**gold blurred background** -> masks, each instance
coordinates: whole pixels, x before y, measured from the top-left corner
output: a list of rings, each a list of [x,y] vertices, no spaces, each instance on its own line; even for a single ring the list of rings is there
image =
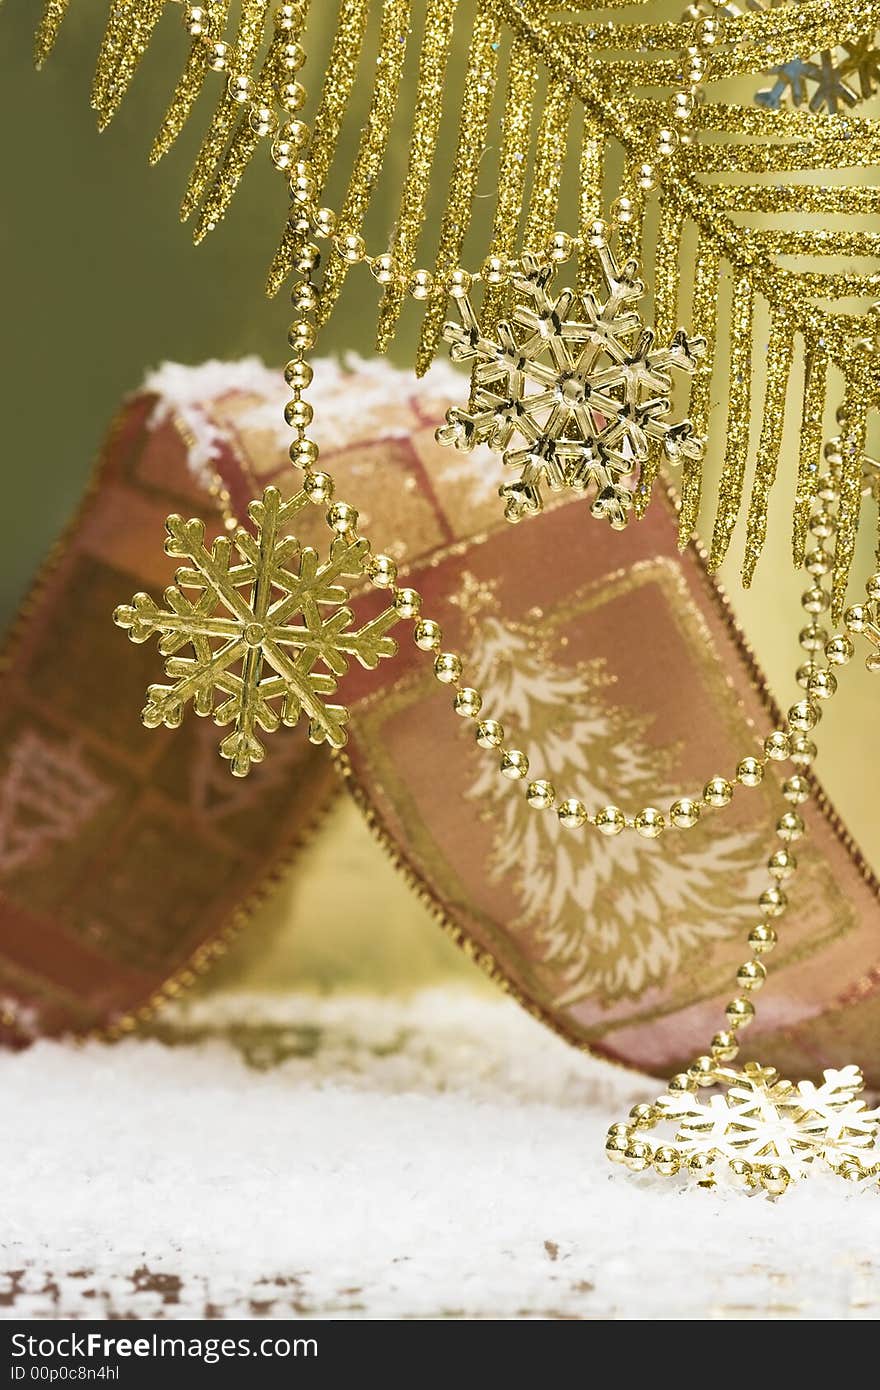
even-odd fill
[[[282,360],[287,316],[284,296],[270,303],[261,289],[285,213],[284,186],[266,158],[256,158],[222,228],[197,249],[177,222],[176,208],[210,108],[209,100],[162,164],[150,170],[145,156],[184,55],[178,8],[171,5],[131,92],[108,131],[97,138],[87,96],[106,3],[80,0],[71,6],[54,56],[39,76],[30,64],[36,6],[4,6],[0,15],[0,113],[4,147],[0,258],[4,276],[2,354],[6,515],[0,593],[0,624],[11,619],[40,560],[77,502],[107,424],[123,396],[138,387],[146,370],[168,359],[189,363],[256,353],[270,362]],[[354,807],[340,800],[321,832],[209,981],[212,986],[411,988],[454,975],[478,985],[477,973],[444,937],[372,840]],[[723,577],[750,640],[783,706],[791,702],[802,579],[790,565],[790,511],[794,480],[794,437],[787,432],[787,459],[771,504],[770,537],[752,592],[739,588],[737,539]],[[852,730],[870,728],[877,692],[864,671],[852,669],[824,727],[819,773],[869,860],[880,868],[880,834],[870,760]],[[376,288],[367,275],[353,275],[337,313],[321,337],[320,353],[372,350]],[[313,0],[306,85],[312,88],[337,7],[330,0]],[[339,162],[348,166],[370,88],[364,83]],[[391,355],[411,363],[416,321],[411,315]],[[404,128],[389,150],[391,181],[405,159]],[[453,47],[450,83],[461,77],[466,25]],[[438,176],[427,223],[437,225],[446,187]],[[854,573],[868,573],[872,538],[866,532]],[[723,435],[723,402],[711,457],[716,468]],[[752,370],[761,372],[762,344],[756,341]],[[662,3],[656,13],[677,15],[681,5]]]

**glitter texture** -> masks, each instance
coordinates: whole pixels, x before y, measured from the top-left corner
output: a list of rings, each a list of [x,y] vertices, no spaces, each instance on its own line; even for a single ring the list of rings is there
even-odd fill
[[[165,8],[165,0],[118,0],[110,14],[97,70],[98,80],[95,87],[93,104],[98,114],[99,129],[104,129],[113,118],[149,45],[154,29]]]
[[[180,211],[181,220],[185,221],[192,213],[203,196],[216,167],[222,157],[239,113],[239,105],[229,93],[229,86],[235,77],[251,76],[254,54],[262,38],[269,0],[243,0],[232,60],[223,92],[190,174]]]
[[[834,622],[840,622],[845,604],[849,573],[855,548],[862,493],[863,456],[865,451],[867,410],[877,391],[876,376],[872,377],[869,353],[865,351],[855,356],[847,366],[846,387],[840,414],[841,428],[840,432],[842,461],[839,480],[840,494],[832,586],[832,617]]]
[[[390,131],[396,111],[409,27],[411,0],[384,0],[373,97],[338,220],[338,235],[360,234],[367,209],[382,166]],[[334,258],[329,262],[322,289],[318,322],[323,323],[332,311],[343,285],[349,266],[342,258]]]
[[[671,337],[677,324],[678,276],[677,271],[681,236],[684,224],[684,218],[679,208],[666,201],[661,206],[655,257],[656,287],[654,297],[654,327],[658,339],[663,342]],[[659,468],[659,457],[654,453],[642,466],[634,498],[634,502],[637,516],[643,516],[650,502],[653,487]],[[699,360],[696,367],[696,374],[704,371],[704,362]],[[697,432],[705,436],[705,427],[697,426]],[[711,382],[711,361],[708,368],[708,378]],[[700,461],[693,461],[693,466],[702,466]]]
[[[333,44],[326,68],[323,87],[313,124],[307,156],[321,197],[335,153],[340,132],[357,74],[369,13],[369,0],[341,0]],[[269,270],[266,289],[270,297],[278,291],[290,273],[299,239],[287,223]]]
[[[578,209],[578,228],[580,236],[587,245],[591,224],[603,216],[604,149],[605,145],[600,125],[584,110],[580,153]],[[579,260],[578,275],[578,289],[582,293],[589,289],[590,267],[586,256]]]
[[[505,261],[513,258],[516,252],[525,198],[525,187],[533,114],[534,97],[539,77],[539,68],[528,43],[520,39],[513,45],[508,65],[508,76],[502,127],[502,138],[499,159],[499,181],[490,252]],[[494,333],[510,299],[508,288],[504,285],[487,284],[481,314],[485,332],[490,335]]]
[[[497,73],[501,18],[495,7],[482,6],[477,13],[472,36],[464,89],[457,150],[440,235],[436,266],[439,283],[428,303],[416,358],[416,371],[421,377],[428,369],[436,352],[446,308],[446,277],[459,261],[483,152]]]
[[[719,499],[710,552],[710,568],[715,570],[725,557],[740,508],[748,452],[750,425],[749,408],[751,384],[751,354],[754,305],[754,290],[749,282],[740,280],[733,287],[730,329],[730,387],[728,401],[726,449],[719,490]]]
[[[35,38],[34,51],[34,57],[35,65],[40,68],[50,53],[55,43],[59,29],[68,7],[69,0],[46,0]]]
[[[396,227],[390,249],[400,269],[400,278],[387,286],[380,308],[377,335],[377,347],[380,352],[387,350],[404,302],[406,284],[414,268],[417,242],[424,221],[426,201],[434,160],[443,105],[443,87],[453,29],[452,24],[457,0],[428,0],[420,58],[418,87],[419,97],[414,111],[406,177],[401,195]]]
[[[756,471],[749,506],[742,580],[745,588],[751,584],[755,568],[766,538],[769,495],[775,481],[783,434],[787,388],[794,354],[794,341],[786,313],[777,307],[771,318],[769,341],[764,362],[764,395],[762,425],[757,457],[763,464]]]
[[[208,51],[202,35],[192,41],[190,52],[150,151],[150,163],[155,164],[167,153],[182,130],[193,109],[207,75],[211,70],[208,65]],[[207,6],[209,31],[212,38],[219,39],[224,34],[228,16],[229,0],[210,0]],[[221,82],[226,79],[218,72],[215,77]]]
[[[691,317],[692,321],[699,324],[701,333],[706,340],[706,349],[692,380],[689,414],[696,433],[704,436],[708,434],[711,405],[711,387],[717,330],[717,289],[719,270],[719,260],[716,250],[701,241],[697,256]],[[700,508],[702,483],[702,461],[684,460],[681,477],[681,509],[679,519],[679,544],[683,547],[687,544],[695,527]]]
[[[799,567],[803,564],[810,514],[820,473],[820,453],[822,448],[828,360],[827,353],[819,341],[809,340],[805,343],[805,373],[799,449],[799,459],[793,529],[793,553],[795,564]]]
[[[573,96],[571,88],[566,85],[554,85],[550,88],[538,132],[536,156],[531,195],[525,231],[524,244],[529,251],[542,251],[547,247],[556,227],[558,215],[561,172],[566,155]]]

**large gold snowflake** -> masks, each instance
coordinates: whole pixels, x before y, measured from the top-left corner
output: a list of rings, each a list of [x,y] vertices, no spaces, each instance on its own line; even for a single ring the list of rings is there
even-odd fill
[[[157,635],[171,685],[151,685],[142,718],[147,727],[178,727],[188,702],[199,716],[211,716],[218,726],[234,726],[219,747],[235,776],[245,776],[266,754],[257,730],[273,733],[281,724],[293,726],[305,712],[310,740],[340,747],[346,742],[347,708],[327,701],[353,658],[368,669],[395,653],[398,645],[387,632],[399,619],[391,607],[360,628],[354,628],[347,587],[339,581],[363,576],[370,548],[366,539],[335,538],[326,561],[284,531],[289,522],[309,501],[302,492],[285,503],[276,487],[270,487],[248,507],[255,533],[242,528],[205,546],[203,522],[174,515],[167,519],[166,553],[188,561],[165,591],[165,608],[143,592],[115,611],[114,618],[136,643]],[[178,655],[187,646],[193,655]]]
[[[514,522],[543,509],[543,490],[593,490],[592,513],[619,529],[626,524],[632,504],[632,490],[624,484],[648,458],[651,444],[661,444],[670,460],[701,458],[704,446],[688,420],[670,423],[671,367],[692,374],[706,341],[678,329],[668,346],[655,347],[655,336],[631,307],[645,295],[635,259],[619,267],[610,249],[605,245],[597,252],[608,295],[603,303],[596,294],[551,289],[556,267],[531,254],[523,257],[512,286],[521,298],[508,320],[498,323],[496,338],[485,336],[468,295],[456,299],[461,323],[448,322],[443,330],[454,361],[473,365],[472,410],[452,407],[436,436],[441,443],[467,451],[482,443],[503,454],[504,466],[519,472],[518,480],[500,487],[507,519]],[[510,447],[517,438],[523,447]]]
[[[805,1080],[796,1084],[780,1078],[776,1070],[749,1063],[741,1072],[722,1071],[719,1075],[726,1088],[703,1102],[692,1093],[663,1096],[655,1105],[662,1118],[676,1122],[674,1145],[685,1164],[699,1154],[729,1160],[744,1160],[755,1169],[774,1164],[784,1168],[790,1179],[801,1178],[816,1162],[838,1172],[853,1164],[860,1172],[873,1172],[880,1163],[877,1141],[880,1133],[880,1109],[869,1110],[862,1096],[864,1082],[860,1068],[851,1065],[839,1070],[826,1070],[820,1085]]]

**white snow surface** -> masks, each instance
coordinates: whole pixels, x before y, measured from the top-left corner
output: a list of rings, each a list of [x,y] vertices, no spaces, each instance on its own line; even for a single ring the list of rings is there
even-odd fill
[[[656,1094],[657,1083],[576,1052],[507,1001],[444,988],[410,998],[214,995],[180,1004],[146,1036],[112,1046],[39,1043],[19,1055],[2,1055],[0,1314],[9,1317],[205,1317],[715,1319],[875,1318],[880,1310],[880,1190],[811,1178],[778,1202],[633,1175],[609,1166],[603,1154],[604,1130],[635,1101]]]

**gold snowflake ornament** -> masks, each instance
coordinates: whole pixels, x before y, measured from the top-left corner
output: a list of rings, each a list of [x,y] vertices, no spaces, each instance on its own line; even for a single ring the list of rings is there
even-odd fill
[[[824,1071],[822,1083],[784,1081],[774,1069],[750,1062],[740,1071],[720,1067],[710,1082],[718,1087],[705,1101],[693,1091],[670,1091],[651,1106],[637,1106],[628,1125],[611,1127],[607,1147],[608,1155],[638,1169],[653,1167],[664,1174],[687,1172],[705,1186],[713,1186],[724,1176],[753,1191],[762,1187],[774,1196],[812,1171],[824,1168],[849,1179],[863,1179],[880,1173],[880,1109],[869,1109],[862,1095],[865,1083],[860,1069],[853,1065]],[[663,1123],[675,1125],[674,1136],[668,1144],[645,1142],[635,1133]]]
[[[483,442],[503,454],[504,465],[518,473],[517,480],[499,488],[509,522],[542,510],[544,490],[593,490],[592,513],[619,529],[626,524],[632,505],[632,490],[624,484],[648,458],[652,444],[661,444],[669,459],[700,458],[704,447],[688,420],[670,424],[670,367],[691,373],[706,343],[679,330],[667,347],[656,347],[654,335],[632,308],[645,294],[635,259],[620,267],[606,245],[597,251],[607,293],[604,303],[595,293],[551,288],[556,266],[531,255],[524,256],[512,286],[521,298],[509,319],[498,323],[496,337],[485,336],[469,296],[457,297],[460,321],[447,323],[443,331],[454,361],[473,365],[472,410],[452,407],[437,434],[440,443],[468,451]]]
[[[170,685],[151,685],[142,717],[147,727],[178,727],[189,702],[199,716],[211,716],[218,726],[233,726],[219,747],[235,776],[244,777],[266,754],[257,730],[269,733],[307,717],[309,739],[341,747],[346,741],[347,708],[327,702],[353,658],[369,669],[397,652],[397,644],[387,631],[400,619],[392,607],[359,628],[354,628],[345,581],[363,577],[370,552],[366,539],[334,538],[327,561],[284,532],[289,521],[310,502],[303,492],[285,502],[276,488],[270,487],[248,509],[254,532],[242,528],[205,546],[203,522],[173,515],[167,519],[166,553],[188,561],[165,591],[163,608],[146,593],[136,593],[131,604],[118,607],[113,618],[138,643],[157,635]]]

